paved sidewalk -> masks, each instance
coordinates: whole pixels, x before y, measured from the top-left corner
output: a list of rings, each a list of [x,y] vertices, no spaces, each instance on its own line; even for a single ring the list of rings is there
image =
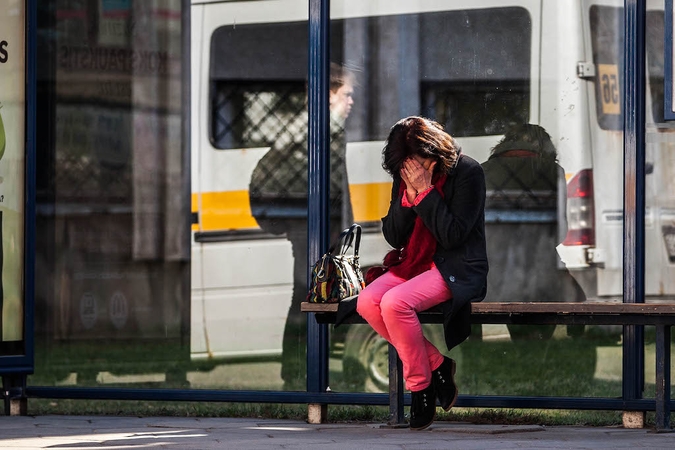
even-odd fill
[[[24,450],[35,449],[191,449],[369,449],[559,449],[675,449],[675,433],[659,433],[645,429],[625,429],[618,427],[558,427],[528,426],[477,425],[452,422],[437,422],[428,430],[416,432],[405,429],[385,428],[382,424],[356,423],[311,425],[301,421],[255,419],[91,416],[58,416],[14,417],[0,416],[0,448]]]

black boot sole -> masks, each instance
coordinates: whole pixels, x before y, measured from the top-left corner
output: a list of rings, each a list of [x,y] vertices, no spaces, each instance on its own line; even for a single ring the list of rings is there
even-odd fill
[[[424,430],[431,426],[433,423],[436,417],[436,416],[435,412],[434,415],[431,420],[431,421],[424,425],[419,427],[414,427],[410,426],[410,430],[415,431],[419,431]]]

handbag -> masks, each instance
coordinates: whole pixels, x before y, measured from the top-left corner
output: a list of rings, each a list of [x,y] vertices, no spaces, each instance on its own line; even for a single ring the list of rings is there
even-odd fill
[[[325,254],[314,264],[311,275],[310,288],[307,297],[307,302],[314,303],[336,303],[348,297],[357,295],[365,286],[359,260],[359,249],[361,237],[361,227],[357,223],[344,230]],[[350,247],[352,251],[348,253]]]

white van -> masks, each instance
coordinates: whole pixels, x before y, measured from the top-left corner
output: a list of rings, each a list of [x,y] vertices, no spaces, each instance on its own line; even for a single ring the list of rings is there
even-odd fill
[[[567,178],[567,235],[557,251],[584,288],[587,298],[620,299],[622,295],[623,151],[623,116],[621,95],[623,71],[623,2],[614,0],[460,0],[331,1],[331,60],[343,63],[357,74],[355,104],[346,127],[348,176],[355,222],[363,224],[362,267],[378,263],[388,248],[379,231],[379,219],[387,212],[391,179],[380,168],[382,147],[390,126],[402,117],[416,113],[438,120],[457,138],[466,154],[483,163],[511,122],[541,124],[552,137]],[[307,58],[307,1],[296,0],[228,1],[192,0],[192,209],[193,213],[191,350],[193,359],[278,356],[292,289],[292,258],[290,245],[285,238],[262,233],[250,211],[247,189],[253,168],[292,117],[288,104],[304,99]],[[663,2],[650,0],[648,16],[647,205],[646,226],[647,260],[646,291],[649,299],[672,299],[675,294],[675,248],[667,246],[675,225],[675,139],[671,125],[663,121]]]

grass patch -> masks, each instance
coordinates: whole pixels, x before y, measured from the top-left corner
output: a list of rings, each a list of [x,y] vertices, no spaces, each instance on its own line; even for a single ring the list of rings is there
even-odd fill
[[[182,417],[216,417],[251,418],[289,420],[307,420],[307,406],[291,404],[212,403],[196,402],[150,402],[103,400],[72,400],[28,399],[28,415],[100,415],[144,417],[151,416]],[[585,426],[619,426],[622,422],[620,412],[606,411],[533,410],[511,409],[456,408],[447,413],[438,409],[437,421],[508,425]],[[328,405],[328,421],[334,423],[365,422],[387,422],[389,414],[388,406],[358,406]]]
[[[307,416],[307,405],[237,403],[150,401],[115,400],[35,399],[28,399],[28,415],[101,415],[145,417],[150,416],[185,417],[235,417],[277,419],[305,420]]]
[[[464,409],[460,408],[439,414],[439,420],[466,422],[478,424],[523,425],[568,426],[617,426],[622,424],[622,413],[613,411],[587,411],[565,410],[535,410],[513,409],[494,409],[470,408]]]
[[[36,346],[36,361],[35,374],[29,377],[29,386],[58,386],[184,389],[263,390],[283,390],[279,361],[230,361],[206,364],[190,361],[185,349],[179,342],[135,343],[90,342],[82,341],[65,343],[43,342]],[[587,333],[585,337],[573,339],[559,333],[548,341],[470,340],[453,350],[451,355],[458,363],[457,380],[461,395],[503,395],[533,397],[587,397],[617,398],[621,396],[621,345],[615,335]],[[52,414],[199,417],[237,417],[305,420],[307,416],[306,404],[278,404],[110,400],[30,399],[28,403],[30,415],[48,415]],[[438,420],[484,424],[524,424],[590,426],[619,426],[622,422],[621,411],[456,408],[447,414],[439,409]],[[387,422],[389,407],[328,405],[328,420],[332,422]],[[644,398],[654,396],[654,343],[647,333]],[[330,371],[331,387],[336,392],[362,392],[364,387],[344,381],[348,373],[339,364]],[[647,424],[654,425],[654,413],[648,413]]]

